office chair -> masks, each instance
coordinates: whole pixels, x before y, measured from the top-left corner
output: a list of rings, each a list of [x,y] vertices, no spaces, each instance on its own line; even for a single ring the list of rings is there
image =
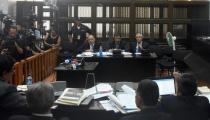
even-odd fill
[[[158,67],[159,65],[160,72],[159,76],[161,77],[164,71],[167,70],[167,74],[170,76],[172,75],[174,67],[175,67],[173,55],[173,51],[172,48],[168,47],[165,48],[161,50],[162,52],[161,56],[158,57],[157,62]]]

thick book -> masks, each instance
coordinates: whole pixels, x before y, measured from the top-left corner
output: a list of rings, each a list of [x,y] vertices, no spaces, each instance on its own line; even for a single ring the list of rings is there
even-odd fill
[[[63,93],[55,102],[55,103],[67,105],[74,105],[79,106],[83,100],[85,100],[88,96],[82,91],[84,90],[72,88],[66,88]]]

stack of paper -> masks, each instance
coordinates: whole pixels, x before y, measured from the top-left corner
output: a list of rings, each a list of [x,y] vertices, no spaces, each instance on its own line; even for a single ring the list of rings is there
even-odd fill
[[[116,109],[124,114],[132,112],[140,111],[139,110],[135,103],[135,91],[131,88],[126,85],[124,85],[123,84],[122,89],[124,92],[120,92],[116,94],[116,96],[112,94],[107,97],[111,100],[109,102],[105,104],[103,100],[102,104],[103,102],[102,106],[107,110],[110,110],[111,109],[110,105],[111,107],[112,105],[112,110],[116,112]]]
[[[26,92],[28,89],[27,85],[18,85],[17,87],[17,91],[19,91]]]
[[[125,57],[132,57],[132,53],[128,52],[122,52],[122,55]]]
[[[198,87],[198,90],[199,96],[203,96],[206,97],[210,102],[210,89],[206,86],[201,86],[203,87]]]
[[[90,95],[91,95],[95,98],[93,99],[96,99],[107,96],[113,93],[113,89],[110,84],[104,83],[100,83],[102,84],[99,84],[91,88],[84,90],[84,93],[89,96]]]

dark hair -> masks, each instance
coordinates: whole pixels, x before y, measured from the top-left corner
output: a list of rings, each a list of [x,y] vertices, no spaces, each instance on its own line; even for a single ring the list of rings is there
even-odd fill
[[[50,109],[54,102],[54,91],[52,85],[49,83],[43,82],[39,82],[37,83],[32,85],[28,91],[27,90],[26,96],[29,107],[32,113],[44,114],[50,111]]]
[[[178,82],[178,91],[180,91],[181,95],[186,96],[191,96],[195,95],[195,94],[197,90],[197,86],[195,77],[191,74],[189,73],[186,73],[182,74],[181,78]]]
[[[149,79],[144,79],[146,80],[141,80],[139,83],[137,90],[137,94],[141,97],[143,101],[143,105],[150,106],[155,106],[157,104],[159,96],[159,89],[157,83],[156,83],[153,81]]]
[[[74,17],[74,21],[81,21],[81,18],[79,17]]]
[[[0,54],[0,76],[3,76],[3,73],[6,72],[10,72],[12,70],[15,63],[15,61],[11,56],[5,55]]]

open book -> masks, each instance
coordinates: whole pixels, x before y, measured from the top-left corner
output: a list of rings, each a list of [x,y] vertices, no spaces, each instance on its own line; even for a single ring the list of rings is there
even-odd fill
[[[75,105],[79,106],[82,101],[86,98],[89,97],[82,91],[84,90],[80,90],[72,88],[66,88],[63,93],[55,102],[56,103],[68,105]]]
[[[107,95],[112,94],[113,90],[113,88],[108,84],[103,83],[99,84],[91,88],[82,90],[83,89],[70,88],[66,88],[63,93],[55,102],[55,103],[69,105],[75,105],[79,106],[84,100],[90,96],[91,96],[95,99],[96,99],[107,96]]]

